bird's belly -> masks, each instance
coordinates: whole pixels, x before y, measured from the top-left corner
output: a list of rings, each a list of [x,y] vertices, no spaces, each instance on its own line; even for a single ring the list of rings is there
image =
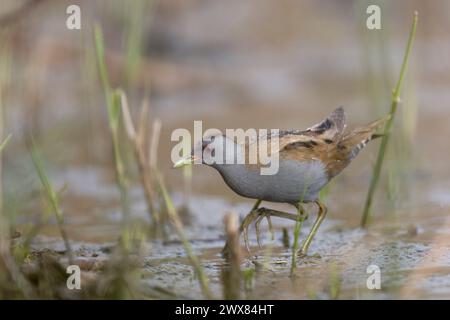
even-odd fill
[[[319,161],[301,162],[290,160],[281,160],[279,164],[279,169],[277,173],[273,175],[261,175],[260,170],[253,170],[243,167],[239,170],[223,175],[225,182],[237,193],[243,196],[251,198],[274,202],[281,202],[292,203],[313,201],[317,199],[319,191],[325,186],[328,181],[324,165]],[[231,173],[234,177],[230,177]]]

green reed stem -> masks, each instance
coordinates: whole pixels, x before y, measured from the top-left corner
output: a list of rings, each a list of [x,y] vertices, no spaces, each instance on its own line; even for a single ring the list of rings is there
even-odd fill
[[[44,167],[42,160],[35,144],[32,139],[31,154],[32,160],[37,172],[38,176],[43,187],[48,201],[57,221],[57,225],[64,243],[69,260],[69,264],[73,264],[73,255],[70,243],[68,237],[64,228],[64,218],[63,213],[60,206],[59,197],[58,193],[55,190],[49,179]]]
[[[157,179],[160,186],[167,210],[168,216],[178,236],[182,242],[184,248],[189,260],[195,271],[198,278],[203,295],[208,299],[212,299],[212,294],[209,287],[209,282],[208,278],[205,273],[202,265],[198,257],[194,253],[190,244],[184,232],[183,225],[170,196],[168,193],[163,180],[160,174],[156,172]]]
[[[304,209],[302,206],[302,204],[305,198],[305,196],[307,192],[307,183],[305,183],[305,186],[303,191],[299,199],[299,201],[297,211],[297,219],[296,224],[294,230],[294,240],[292,250],[291,262],[291,266],[290,273],[291,277],[295,275],[296,265],[299,247],[299,238],[304,219],[303,214],[304,216]],[[308,179],[307,177],[306,182]]]
[[[291,266],[290,275],[293,277],[296,269],[297,255],[299,248],[299,237],[300,233],[303,223],[303,219],[300,215],[300,210],[298,213],[298,217],[296,223],[294,231],[294,239],[292,251],[291,262]]]
[[[125,173],[125,166],[120,152],[119,133],[120,114],[121,106],[121,91],[119,90],[113,91],[110,86],[108,72],[106,64],[103,34],[100,26],[96,24],[94,27],[94,35],[98,64],[99,73],[103,88],[107,107],[109,125],[113,147],[114,159],[116,178],[116,183],[120,192],[124,223],[128,225],[129,215],[129,207],[127,183]]]
[[[394,120],[394,118],[400,98],[401,91],[403,84],[406,71],[413,42],[415,37],[418,19],[418,13],[415,12],[411,29],[403,60],[399,77],[396,85],[393,91],[390,113],[391,116],[385,126],[381,143],[379,149],[377,159],[374,167],[371,181],[367,195],[361,222],[361,227],[366,227],[370,217],[370,213],[373,201],[373,197],[379,181],[382,165],[386,151],[387,145],[390,137],[390,133]]]

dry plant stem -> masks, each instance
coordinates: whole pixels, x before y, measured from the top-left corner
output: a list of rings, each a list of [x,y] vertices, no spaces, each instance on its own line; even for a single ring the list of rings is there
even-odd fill
[[[391,117],[390,117],[385,126],[384,131],[377,158],[374,168],[370,185],[367,195],[361,222],[361,227],[366,227],[370,218],[370,211],[372,206],[373,198],[376,189],[379,181],[382,165],[386,151],[387,145],[390,137],[390,133],[393,123],[398,104],[400,101],[400,96],[405,74],[407,67],[412,46],[415,36],[418,19],[418,13],[415,12],[411,29],[399,77],[395,89],[393,90],[391,107],[390,112]]]
[[[141,120],[139,126],[139,132],[136,132],[131,116],[126,95],[121,91],[121,103],[124,122],[128,138],[132,143],[137,160],[139,170],[148,208],[149,213],[155,226],[159,226],[159,215],[156,211],[154,205],[155,193],[153,187],[152,174],[152,170],[148,156],[146,135],[147,121],[146,119],[148,115],[148,103],[144,100],[141,111]]]
[[[159,225],[159,216],[155,209],[155,206],[153,205],[155,197],[153,187],[151,176],[151,170],[149,164],[145,155],[145,151],[136,144],[135,145],[135,151],[138,158],[139,169],[142,181],[143,187],[144,185],[145,194],[147,202],[148,210],[153,219],[154,225]]]
[[[225,300],[234,299],[240,299],[241,281],[242,276],[240,267],[242,259],[242,256],[239,243],[238,215],[234,213],[229,213],[224,217],[225,226],[225,230],[227,238],[227,243],[229,243],[229,253],[226,259],[226,263],[223,267],[222,272],[223,294]]]
[[[151,139],[148,158],[149,158],[150,171],[156,173],[158,172],[157,161],[159,144],[160,140],[161,130],[162,125],[160,120],[156,119],[153,123],[152,130]],[[164,224],[166,219],[164,213],[165,212],[155,211],[155,215],[157,215],[159,223]],[[168,238],[167,237],[166,230],[164,227],[157,229],[162,232],[164,239]],[[156,194],[154,200],[158,200],[160,194]],[[154,209],[157,210],[155,206],[154,205]]]
[[[197,256],[195,255],[189,242],[185,235],[183,225],[179,216],[168,193],[163,180],[162,176],[158,173],[156,173],[156,177],[160,187],[166,206],[169,219],[176,232],[178,236],[182,242],[186,253],[190,262],[194,269],[198,277],[201,289],[204,297],[208,299],[212,299],[212,295],[209,286],[209,281],[205,273],[202,265]]]
[[[161,120],[157,119],[153,122],[153,123],[150,148],[149,161],[151,169],[156,171],[157,169],[157,157],[160,138],[162,124],[161,126]]]

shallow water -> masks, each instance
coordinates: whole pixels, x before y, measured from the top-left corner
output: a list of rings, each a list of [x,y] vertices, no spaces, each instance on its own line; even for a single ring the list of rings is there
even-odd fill
[[[420,208],[399,214],[388,223],[377,221],[367,231],[354,226],[354,217],[345,219],[339,218],[347,205],[330,197],[326,201],[329,207],[329,214],[312,244],[308,257],[298,257],[294,278],[290,274],[292,249],[283,247],[282,228],[288,228],[292,245],[293,222],[274,218],[275,238],[271,240],[269,232],[263,222],[263,248],[257,248],[254,228],[250,229],[251,254],[245,253],[241,269],[256,269],[252,286],[242,291],[242,297],[262,299],[276,299],[331,298],[331,283],[337,281],[339,288],[338,298],[376,299],[395,298],[447,298],[450,294],[450,221],[445,214],[439,214],[444,205],[441,200],[423,193],[429,212],[430,217],[417,216]],[[60,178],[68,183],[70,191],[65,202],[70,204],[72,196],[76,201],[88,202],[94,197],[96,206],[103,208],[96,215],[82,214],[65,207],[67,227],[77,257],[76,261],[89,271],[100,270],[118,236],[121,216],[117,206],[106,204],[116,199],[116,190],[102,181],[102,172],[91,168],[64,172]],[[235,202],[221,197],[190,196],[184,215],[185,231],[195,253],[200,257],[215,297],[222,297],[221,269],[225,265],[220,253],[224,244],[223,217],[228,212],[237,212],[242,219],[252,206],[252,201]],[[174,234],[170,234],[166,240],[146,240],[144,256],[139,265],[143,274],[141,283],[150,290],[164,290],[160,297],[200,299],[202,295],[192,268],[187,259],[183,246]],[[64,247],[51,226],[33,241],[33,250],[53,250],[64,253]],[[133,220],[149,221],[142,193],[136,188],[131,191]],[[369,265],[377,265],[381,271],[381,290],[369,290],[366,286]],[[300,240],[305,237],[315,217],[315,208],[307,207],[310,216],[301,229]],[[173,193],[174,203],[179,207],[183,204],[183,194]],[[85,181],[89,181],[89,189],[81,188]],[[277,205],[283,209],[293,211],[288,207]],[[351,196],[358,199],[360,194]],[[73,208],[80,207],[77,202]]]
[[[290,277],[291,249],[283,246],[282,229],[287,227],[292,245],[293,222],[274,218],[275,240],[271,241],[264,222],[264,249],[257,248],[254,228],[250,233],[253,253],[245,255],[241,269],[257,268],[253,285],[242,292],[242,297],[283,299],[330,298],[338,282],[340,287],[338,298],[450,298],[450,181],[448,136],[450,70],[448,36],[448,2],[432,5],[423,2],[401,1],[390,4],[386,24],[380,33],[366,33],[357,17],[358,9],[350,2],[340,5],[315,1],[300,1],[238,0],[202,2],[185,0],[162,3],[151,25],[142,26],[147,41],[136,84],[127,90],[134,116],[147,87],[151,83],[151,117],[161,119],[163,126],[158,157],[158,163],[177,206],[187,205],[189,213],[182,216],[186,234],[205,268],[215,297],[222,297],[221,270],[224,262],[219,253],[224,243],[223,217],[228,212],[237,212],[242,219],[254,202],[234,194],[211,167],[193,168],[192,196],[184,202],[182,171],[170,169],[171,133],[176,128],[193,129],[193,120],[202,120],[204,128],[255,128],[304,129],[316,123],[336,107],[344,104],[350,128],[386,113],[390,103],[390,95],[400,63],[412,12],[418,9],[421,18],[406,85],[396,122],[390,153],[374,203],[372,223],[367,231],[358,227],[378,142],[371,143],[331,184],[325,199],[329,213],[311,246],[309,257],[298,257],[295,277]],[[79,262],[87,272],[98,273],[119,236],[122,216],[112,167],[111,146],[102,91],[96,73],[89,22],[99,18],[104,29],[112,85],[122,85],[120,70],[125,58],[118,40],[123,38],[123,8],[118,0],[111,7],[98,0],[83,4],[86,25],[81,32],[70,32],[58,26],[65,8],[43,7],[40,15],[31,16],[13,38],[14,74],[5,109],[6,131],[18,138],[4,153],[6,203],[20,213],[17,218],[18,228],[25,236],[41,217],[41,202],[36,195],[39,184],[30,182],[36,174],[27,161],[29,150],[20,144],[25,132],[34,132],[47,160],[50,177],[57,190],[69,184],[61,199],[66,228]],[[202,295],[182,245],[172,231],[166,239],[148,239],[139,266],[143,274],[142,283],[157,297],[199,299]],[[55,221],[52,217],[41,227],[32,247],[35,251],[50,250],[65,251]],[[130,193],[132,218],[145,226],[150,222],[141,188],[133,184]],[[381,268],[381,290],[366,289],[367,267],[374,264]],[[305,237],[315,217],[315,208],[307,206],[310,216],[301,231],[301,240]],[[263,204],[274,208],[294,212],[288,205]],[[400,155],[395,153],[404,146],[411,149]]]

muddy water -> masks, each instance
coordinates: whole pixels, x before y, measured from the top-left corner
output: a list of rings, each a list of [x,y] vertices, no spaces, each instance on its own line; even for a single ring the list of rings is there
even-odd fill
[[[282,299],[369,298],[379,299],[390,298],[447,298],[450,294],[450,220],[442,208],[449,204],[446,193],[437,193],[432,190],[422,190],[421,206],[411,211],[398,210],[396,215],[376,218],[370,230],[363,230],[354,225],[360,213],[348,212],[352,205],[344,203],[332,194],[326,200],[329,207],[329,214],[311,246],[309,256],[298,258],[296,272],[291,276],[291,248],[285,248],[282,239],[282,227],[289,230],[291,245],[293,223],[274,218],[275,236],[273,241],[265,225],[263,229],[263,248],[257,247],[254,229],[250,230],[251,253],[245,255],[242,265],[242,270],[251,269],[256,270],[254,277],[242,292],[242,297]],[[55,181],[66,181],[70,186],[70,192],[64,201],[69,235],[73,241],[74,251],[78,254],[77,262],[93,270],[108,258],[110,247],[114,245],[119,232],[121,215],[118,206],[113,204],[117,196],[115,188],[104,181],[105,171],[74,169],[63,173]],[[246,200],[236,201],[222,197],[192,195],[187,202],[188,209],[183,218],[186,233],[196,254],[200,257],[215,297],[222,297],[221,271],[224,261],[219,254],[224,243],[223,218],[226,212],[236,212],[243,218],[253,203]],[[202,298],[201,292],[182,245],[176,236],[170,236],[165,240],[147,240],[145,253],[140,266],[143,273],[142,284],[154,290],[163,290],[160,298]],[[48,249],[63,252],[65,248],[50,225],[34,240],[33,249],[38,250]],[[149,221],[143,196],[138,187],[131,190],[133,220]],[[369,290],[366,285],[369,265],[377,265],[381,271],[381,290]],[[315,216],[315,207],[307,207],[310,216],[301,229],[301,239],[305,238]],[[176,205],[181,206],[184,202],[182,194],[174,192],[173,198]],[[97,213],[77,211],[81,203],[87,203],[86,208],[93,210],[92,202]],[[356,202],[363,197],[363,193],[355,191],[347,198]],[[276,208],[293,211],[288,206],[278,205]],[[336,297],[332,292],[336,285],[339,289]],[[88,180],[90,187],[85,187]]]

